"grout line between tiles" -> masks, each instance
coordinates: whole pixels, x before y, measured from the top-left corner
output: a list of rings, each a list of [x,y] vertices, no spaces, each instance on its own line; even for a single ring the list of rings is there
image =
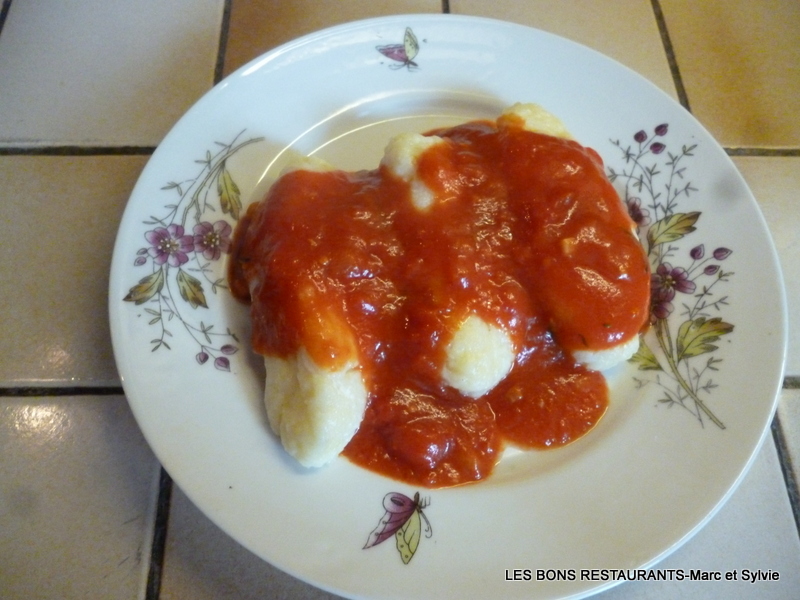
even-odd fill
[[[89,146],[67,145],[54,145],[52,146],[18,146],[0,147],[0,156],[92,156],[115,155],[151,155],[155,150],[156,146]]]
[[[798,483],[795,476],[790,454],[788,450],[778,414],[776,413],[772,423],[772,434],[783,476],[798,535],[800,538],[800,492],[798,489]]]
[[[796,376],[788,376],[784,378],[783,387],[785,389],[800,389],[800,377]]]
[[[93,396],[124,395],[124,391],[122,387],[116,386],[100,386],[94,387],[90,386],[38,387],[14,387],[0,388],[0,397],[48,397],[71,396]]]
[[[173,484],[170,477],[162,466],[159,479],[159,490],[157,502],[149,569],[145,594],[145,600],[159,600],[164,562],[169,514],[170,510]]]
[[[659,0],[651,0],[652,8],[662,41],[666,56],[678,97],[680,103],[686,110],[691,112],[687,93],[682,80],[671,40],[669,34],[666,22]]]
[[[734,148],[726,147],[725,152],[730,156],[742,156],[765,157],[800,157],[800,148],[756,148],[740,147]]]
[[[221,24],[218,50],[213,82],[216,86],[223,78],[225,58],[229,34],[229,30],[231,9],[231,0],[225,0],[224,4]]]
[[[1,35],[11,4],[12,0],[3,0],[2,7],[0,7],[0,35]]]

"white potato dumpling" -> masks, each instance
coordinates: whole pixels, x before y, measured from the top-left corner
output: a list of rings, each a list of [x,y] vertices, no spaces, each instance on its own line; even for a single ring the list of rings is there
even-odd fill
[[[516,352],[513,342],[505,331],[474,315],[470,315],[460,326],[446,348],[446,360],[441,373],[444,382],[469,397],[477,398],[487,393],[506,377],[512,367],[516,357]]]
[[[506,127],[520,119],[525,130],[566,139],[572,139],[571,135],[561,120],[557,117],[539,105],[532,103],[516,103],[503,111],[498,120],[498,124],[500,128]]]
[[[306,171],[323,173],[337,169],[332,164],[321,158],[314,156],[297,155],[291,158],[287,164],[282,168],[280,174],[281,176],[294,171]]]
[[[265,405],[270,426],[279,437],[285,450],[305,467],[321,467],[339,455],[356,432],[362,420],[367,405],[367,392],[358,363],[352,360],[338,370],[328,370],[317,365],[305,349],[301,348],[293,357],[264,356],[266,375]]]
[[[629,359],[639,350],[640,337],[636,335],[629,340],[621,342],[610,348],[599,350],[576,350],[571,353],[573,359],[580,364],[594,371],[606,371]],[[578,242],[575,237],[561,239],[561,248],[564,254],[568,256],[572,254]],[[638,239],[638,235],[634,226],[631,233]]]
[[[388,168],[390,172],[410,185],[411,197],[412,204],[420,211],[426,210],[433,204],[435,197],[433,192],[424,182],[419,179],[417,166],[419,158],[429,147],[445,142],[442,138],[435,136],[426,136],[416,133],[403,133],[392,138],[386,148],[381,164]]]
[[[575,361],[594,371],[606,371],[631,358],[637,351],[639,347],[639,336],[637,335],[630,340],[619,344],[608,349],[591,351],[587,350],[581,351],[573,351],[572,356]]]

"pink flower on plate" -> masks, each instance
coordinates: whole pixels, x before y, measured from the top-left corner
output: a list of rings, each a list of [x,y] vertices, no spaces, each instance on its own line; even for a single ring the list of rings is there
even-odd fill
[[[151,245],[148,252],[156,264],[162,265],[166,262],[173,267],[177,267],[189,261],[188,255],[194,248],[192,235],[185,235],[183,226],[171,223],[167,228],[159,227],[145,233],[145,237]]]
[[[193,246],[195,251],[202,254],[206,260],[215,260],[219,259],[222,253],[230,252],[232,227],[225,221],[219,220],[214,223],[204,222],[195,225],[193,229],[194,234],[193,241]]]
[[[662,263],[658,267],[655,273],[651,274],[651,289],[654,291],[662,291],[671,296],[670,301],[676,292],[687,293],[693,293],[696,288],[696,284],[690,279],[687,271],[681,267],[673,267],[668,263]]]
[[[668,263],[661,263],[651,277],[651,315],[657,319],[666,319],[673,310],[672,302],[677,292],[690,294],[696,290],[696,284],[690,279],[687,271],[680,267],[673,267]]]
[[[671,302],[674,297],[674,291],[662,288],[652,290],[651,303],[651,320],[666,319],[672,312],[674,308],[672,302]]]

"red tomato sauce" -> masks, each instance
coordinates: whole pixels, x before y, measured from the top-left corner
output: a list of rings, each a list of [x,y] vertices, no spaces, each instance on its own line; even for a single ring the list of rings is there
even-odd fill
[[[570,353],[576,350],[603,350],[634,337],[647,322],[650,283],[648,262],[623,205],[604,173],[600,156],[577,143],[486,121],[430,132],[446,140],[426,150],[417,163],[419,176],[435,194],[434,204],[423,212],[412,205],[409,186],[384,167],[355,173],[295,171],[280,177],[263,201],[252,205],[236,232],[229,279],[234,296],[251,304],[254,351],[287,357],[305,346],[316,363],[333,369],[357,358],[370,395],[362,425],[343,452],[349,460],[366,468],[415,485],[440,488],[480,480],[490,475],[507,442],[525,448],[553,448],[580,438],[597,424],[609,405],[604,377],[575,363]],[[469,313],[507,331],[517,350],[517,358],[508,376],[490,392],[474,400],[443,384],[440,374],[448,341]]]

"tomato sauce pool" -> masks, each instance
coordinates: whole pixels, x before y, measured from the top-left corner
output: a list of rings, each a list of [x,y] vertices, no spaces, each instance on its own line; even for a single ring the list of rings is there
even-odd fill
[[[541,449],[562,446],[583,436],[601,419],[609,403],[604,376],[577,364],[571,354],[577,350],[602,351],[634,338],[647,322],[650,280],[648,262],[623,205],[604,173],[600,156],[576,142],[523,130],[522,124],[479,121],[431,132],[445,140],[426,149],[418,160],[417,175],[433,193],[434,203],[424,211],[412,205],[410,185],[382,166],[372,171],[292,171],[279,178],[263,201],[252,205],[236,232],[229,279],[234,296],[251,304],[255,352],[286,357],[304,347],[317,364],[336,369],[355,352],[369,393],[368,405],[361,425],[343,453],[352,462],[396,479],[427,487],[451,486],[484,479],[491,473],[506,444]],[[448,342],[467,315],[475,315],[508,333],[518,354],[510,372],[493,390],[475,400],[444,384],[440,375]],[[336,333],[339,326],[355,333],[356,348],[342,346]]]

